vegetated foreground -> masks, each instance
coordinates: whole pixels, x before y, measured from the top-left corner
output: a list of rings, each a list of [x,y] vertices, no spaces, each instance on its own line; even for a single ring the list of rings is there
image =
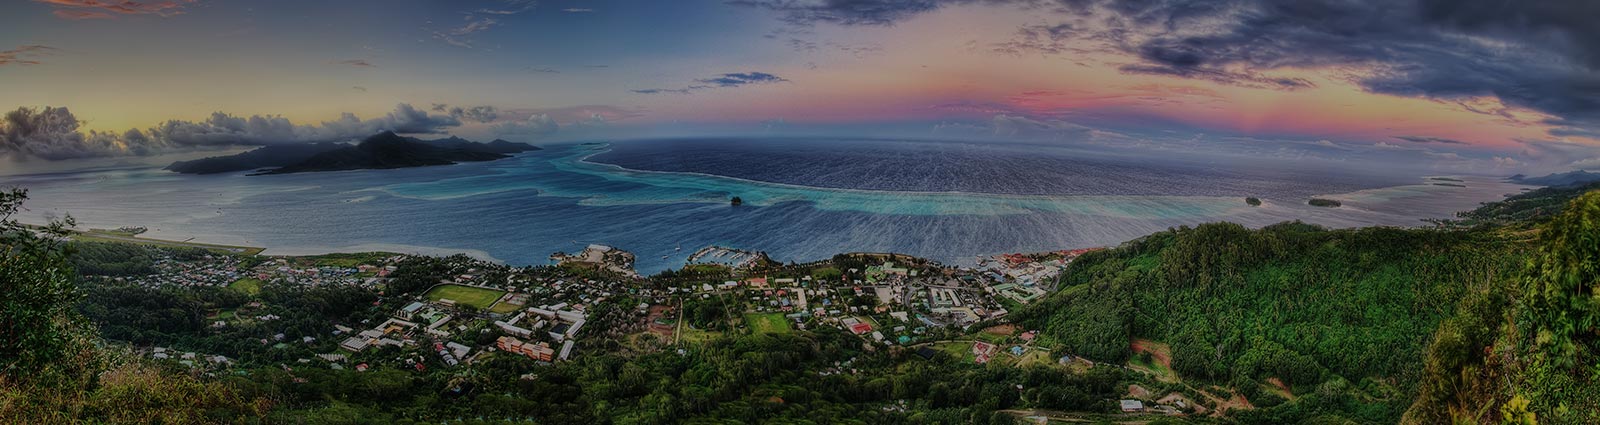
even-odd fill
[[[902,256],[843,255],[822,263],[787,265],[764,261],[741,269],[701,264],[637,280],[608,274],[605,267],[502,267],[467,259],[394,256],[264,257],[113,243],[60,244],[6,221],[0,275],[7,318],[0,330],[0,417],[10,422],[430,422],[460,420],[530,420],[542,423],[672,423],[699,418],[746,422],[877,423],[1011,423],[1021,420],[1423,423],[1600,422],[1595,259],[1600,258],[1600,193],[1568,188],[1535,191],[1492,204],[1432,229],[1377,228],[1332,230],[1291,222],[1254,230],[1224,223],[1166,230],[1110,250],[1071,253],[1058,279],[1021,286]],[[546,354],[535,343],[577,342],[574,356]],[[14,192],[0,199],[0,217],[15,211],[23,198]],[[1049,258],[1007,258],[1018,271]],[[349,336],[368,327],[379,333],[370,339]],[[960,321],[959,301],[978,317]],[[501,289],[438,284],[462,281]]]

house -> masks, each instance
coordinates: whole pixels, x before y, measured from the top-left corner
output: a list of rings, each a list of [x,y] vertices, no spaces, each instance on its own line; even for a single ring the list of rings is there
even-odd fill
[[[1123,399],[1125,400],[1120,400],[1121,411],[1131,413],[1144,411],[1145,407],[1141,401],[1137,400]]]

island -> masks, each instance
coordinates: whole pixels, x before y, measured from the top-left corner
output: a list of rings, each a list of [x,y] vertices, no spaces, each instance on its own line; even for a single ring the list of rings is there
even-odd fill
[[[210,157],[186,161],[178,161],[167,166],[165,170],[186,174],[218,174],[280,167],[301,162],[317,154],[338,149],[345,146],[344,144],[328,142],[304,143],[269,145],[233,155]]]
[[[1259,198],[1253,197],[1248,197],[1244,199],[1246,203],[1251,206],[1259,206],[1263,203]]]
[[[455,164],[461,162],[477,162],[503,159],[517,153],[539,150],[536,146],[497,139],[487,143],[474,142],[457,137],[429,140],[401,136],[388,130],[368,137],[356,144],[325,142],[269,145],[238,154],[175,162],[165,170],[188,174],[211,174],[258,170],[254,175],[365,169],[386,169]]]
[[[739,196],[736,196],[732,197],[730,202],[732,206],[738,206],[742,205],[742,200]]]
[[[1555,187],[1580,185],[1593,182],[1600,181],[1600,173],[1593,173],[1582,170],[1576,170],[1571,172],[1550,174],[1540,177],[1530,177],[1520,174],[1512,176],[1507,179],[1510,182],[1520,184],[1538,186],[1550,186]]]
[[[1339,207],[1343,204],[1339,201],[1330,199],[1318,198],[1311,198],[1307,203],[1312,206],[1323,207]]]

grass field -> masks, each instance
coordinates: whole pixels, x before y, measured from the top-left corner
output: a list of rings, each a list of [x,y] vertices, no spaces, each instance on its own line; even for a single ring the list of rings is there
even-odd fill
[[[505,293],[502,291],[457,285],[439,285],[428,292],[425,298],[435,301],[445,299],[454,300],[458,305],[469,306],[482,310],[486,309],[501,297]]]
[[[242,278],[228,285],[229,289],[250,295],[257,295],[261,292],[261,287],[264,282],[255,278]]]
[[[764,314],[746,314],[746,321],[748,325],[754,333],[779,334],[792,332],[787,320],[781,313],[766,313]]]
[[[722,337],[722,332],[702,330],[687,326],[683,326],[682,329],[681,341],[690,344],[698,344],[707,342]]]
[[[496,313],[510,313],[519,310],[522,306],[515,305],[507,303],[500,303],[495,305],[489,309],[489,312]]]
[[[972,352],[971,348],[973,344],[969,341],[948,341],[946,342],[940,342],[932,344],[932,348],[947,353],[953,358],[960,362],[974,362],[975,356]]]
[[[1134,355],[1128,361],[1129,366],[1137,370],[1141,369],[1151,372],[1162,382],[1178,382],[1177,374],[1170,368],[1171,350],[1168,344],[1141,339],[1136,339],[1131,345],[1131,349]],[[1148,352],[1152,355],[1150,361],[1143,360],[1139,354],[1143,352]]]

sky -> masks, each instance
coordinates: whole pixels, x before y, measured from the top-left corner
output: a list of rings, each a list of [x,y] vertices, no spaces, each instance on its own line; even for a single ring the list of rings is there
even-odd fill
[[[1600,24],[1600,2],[1471,0],[705,0],[479,0],[248,1],[244,0],[15,0],[0,6],[0,144],[3,164],[165,154],[266,144],[350,140],[379,131],[544,143],[568,141],[680,137],[793,136],[882,137],[1031,142],[1146,151],[1151,155],[1212,154],[1390,164],[1442,171],[1501,174],[1600,169]]]

